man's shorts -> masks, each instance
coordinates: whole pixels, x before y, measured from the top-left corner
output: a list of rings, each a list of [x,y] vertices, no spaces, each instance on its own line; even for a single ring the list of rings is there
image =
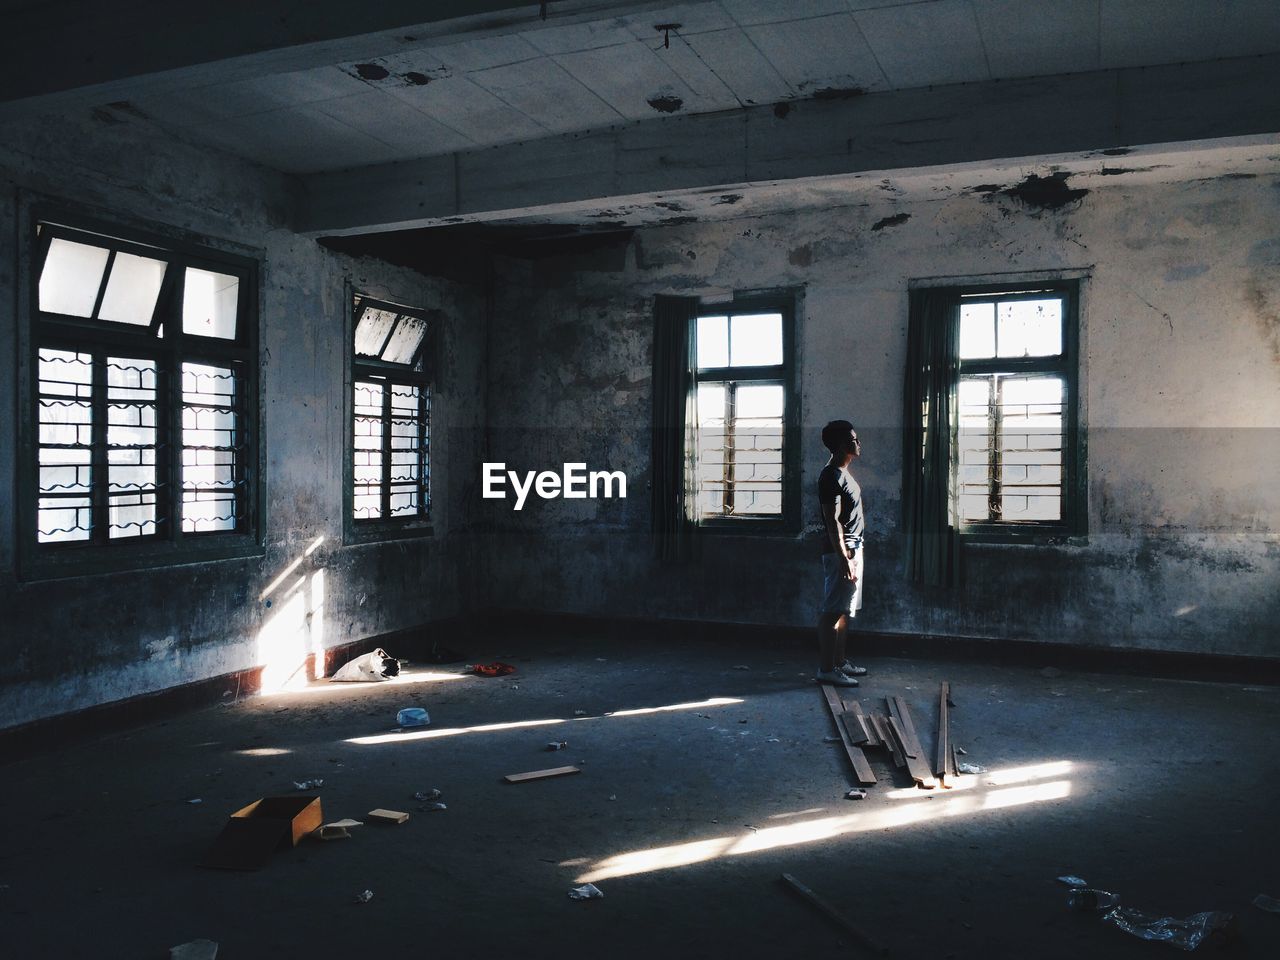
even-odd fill
[[[822,559],[824,579],[823,598],[820,612],[826,614],[843,614],[853,617],[862,606],[863,588],[863,550],[861,546],[853,549],[854,563],[857,579],[856,584],[842,576],[846,568],[844,558],[839,554],[834,552],[822,554]]]

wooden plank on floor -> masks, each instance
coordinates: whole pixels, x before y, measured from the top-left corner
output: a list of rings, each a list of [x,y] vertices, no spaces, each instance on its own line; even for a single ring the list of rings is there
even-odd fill
[[[870,718],[877,731],[881,743],[889,753],[896,767],[905,767],[905,760],[887,726],[888,718],[874,713]]]
[[[507,775],[503,779],[507,782],[511,783],[531,781],[579,773],[580,769],[574,766],[563,766],[560,767]]]
[[[847,933],[861,946],[880,956],[886,956],[888,952],[887,948],[871,939],[824,898],[820,896],[790,874],[783,873],[780,878],[791,890],[810,904]]]
[[[866,730],[861,727],[858,716],[847,710],[839,716],[852,743],[862,748],[867,745],[870,739]]]
[[[864,747],[875,747],[881,745],[877,732],[871,723],[869,717],[865,714],[861,705],[858,701],[854,700],[851,705],[846,703],[846,709],[856,715],[860,728],[866,732],[868,740]]]
[[[948,706],[949,700],[949,682],[943,681],[940,688],[939,715],[936,756],[933,771],[936,776],[945,778],[949,772],[950,739]]]
[[[877,783],[876,779],[861,748],[853,743],[841,719],[845,711],[843,702],[831,684],[820,684],[832,715],[837,731],[840,736],[859,783],[866,785]]]
[[[897,739],[906,761],[906,766],[913,779],[923,788],[932,788],[936,785],[927,760],[917,738],[907,731],[896,716],[891,716],[888,721],[889,728]],[[900,709],[904,705],[898,704]]]

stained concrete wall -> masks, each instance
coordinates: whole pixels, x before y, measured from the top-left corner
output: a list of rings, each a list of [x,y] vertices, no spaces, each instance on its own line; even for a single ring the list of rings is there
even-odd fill
[[[342,257],[289,230],[296,190],[287,179],[246,163],[181,144],[102,111],[97,118],[6,127],[0,138],[0,343],[0,508],[0,727],[262,665],[268,681],[284,680],[310,651],[455,615],[466,590],[466,510],[460,506],[465,475],[458,467],[476,462],[482,412],[483,299],[475,291],[372,260]],[[15,558],[15,246],[18,190],[34,192],[110,218],[155,223],[254,248],[261,257],[260,382],[265,504],[264,557],[28,583],[18,579]],[[347,279],[371,294],[442,312],[441,364],[432,402],[432,481],[436,523],[431,537],[347,546],[343,544],[343,464],[346,458],[343,384]],[[325,539],[266,605],[262,590],[321,536]],[[291,583],[304,576],[304,584],[290,595]]]
[[[510,501],[490,501],[493,604],[504,609],[804,625],[814,616],[820,529],[811,491],[824,458],[819,429],[831,417],[850,417],[865,442],[856,468],[869,509],[865,608],[857,624],[865,630],[1280,657],[1280,392],[1280,179],[1274,159],[1210,176],[1169,169],[1160,182],[1132,185],[1114,169],[1071,181],[1087,193],[1052,210],[997,192],[1010,181],[954,190],[944,178],[911,196],[886,183],[880,200],[782,215],[640,230],[622,255],[504,263],[489,350],[491,458],[517,470],[556,468],[565,460],[626,471],[631,481],[628,500],[538,500],[516,513]],[[917,589],[904,581],[901,527],[901,408],[909,283],[930,278],[1009,280],[1046,271],[1082,276],[1081,387],[1088,434],[1088,535],[1060,545],[968,545],[966,583],[954,591]],[[794,538],[706,536],[701,562],[663,568],[653,561],[649,530],[651,306],[653,294],[802,287],[797,356],[802,398],[805,530]]]

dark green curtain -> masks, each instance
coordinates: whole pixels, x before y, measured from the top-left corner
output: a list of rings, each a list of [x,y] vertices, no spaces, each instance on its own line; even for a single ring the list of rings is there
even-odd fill
[[[657,558],[662,562],[678,562],[693,558],[696,553],[696,523],[691,505],[686,503],[685,489],[692,490],[695,476],[695,437],[696,413],[694,409],[693,374],[695,323],[699,301],[694,297],[656,296],[654,312],[653,392],[652,469],[652,530]]]
[[[951,587],[961,582],[960,540],[952,518],[953,493],[952,444],[958,373],[958,300],[954,292],[942,288],[911,291],[908,334],[908,357],[904,391],[903,518],[907,552],[906,564],[908,579],[925,585]]]

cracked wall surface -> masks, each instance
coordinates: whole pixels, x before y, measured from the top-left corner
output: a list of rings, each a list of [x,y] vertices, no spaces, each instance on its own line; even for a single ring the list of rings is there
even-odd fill
[[[1280,303],[1280,181],[1273,164],[1247,173],[1133,182],[1119,170],[1080,189],[1050,168],[964,189],[950,189],[941,174],[927,193],[883,198],[729,221],[639,229],[622,264],[569,259],[502,262],[488,368],[490,455],[513,469],[556,469],[566,460],[626,471],[633,485],[628,501],[532,499],[519,514],[500,500],[490,510],[493,604],[501,609],[794,625],[811,623],[817,599],[820,529],[812,486],[825,457],[818,433],[828,418],[851,418],[865,444],[856,472],[867,498],[869,532],[866,605],[855,626],[872,631],[1006,638],[1154,650],[1280,656],[1280,485],[1280,364],[1276,319]],[[901,416],[908,287],[912,281],[1006,280],[1046,272],[1082,276],[1081,391],[1088,436],[1088,536],[1053,545],[971,544],[966,583],[955,591],[920,589],[905,582],[900,524]],[[804,532],[793,537],[704,536],[701,561],[665,568],[653,562],[649,528],[651,298],[660,292],[696,295],[777,287],[801,287],[797,354],[803,423]]]
[[[47,197],[100,216],[161,225],[248,246],[261,258],[260,381],[265,507],[264,556],[56,580],[22,581],[17,576],[15,549],[15,360],[10,348],[0,358],[0,523],[0,727],[263,665],[269,681],[285,681],[308,652],[453,616],[463,609],[469,585],[462,472],[452,466],[476,461],[482,415],[482,298],[477,291],[368,258],[356,259],[330,252],[288,228],[295,191],[290,180],[259,167],[138,131],[130,125],[54,120],[6,128],[0,143],[0,304],[0,339],[15,341],[15,241],[18,191]],[[345,458],[344,335],[346,280],[368,293],[443,314],[440,369],[432,399],[434,537],[344,546],[342,482]],[[323,540],[266,604],[261,592],[322,536]]]

